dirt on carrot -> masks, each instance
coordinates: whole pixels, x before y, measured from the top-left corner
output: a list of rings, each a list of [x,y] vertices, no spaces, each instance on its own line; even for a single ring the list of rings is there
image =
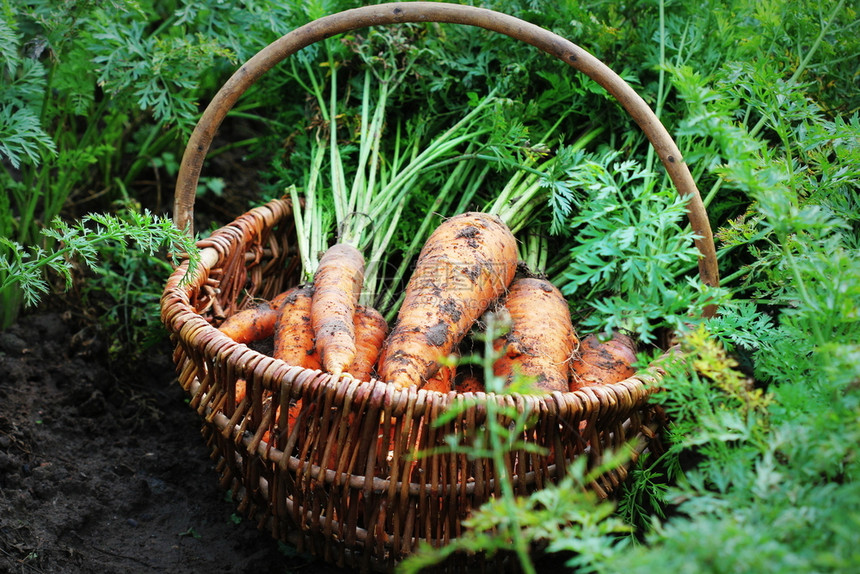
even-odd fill
[[[473,393],[486,391],[482,383],[479,378],[472,374],[468,374],[455,382],[454,390],[460,393],[473,392]]]
[[[337,243],[329,248],[321,259],[314,277],[314,290],[310,313],[311,323],[316,340],[316,344],[324,369],[336,377],[347,370],[355,359],[356,350],[354,316],[357,303],[363,283],[364,271],[364,258],[356,248],[344,243]]]
[[[517,374],[534,377],[534,385],[538,390],[547,392],[568,390],[568,374],[573,353],[578,341],[572,325],[569,307],[561,292],[547,280],[527,277],[515,280],[511,286],[504,305],[511,318],[511,330],[496,342],[496,348],[505,352],[494,364],[494,374],[507,378],[509,383]]]
[[[468,332],[478,317],[504,293],[514,276],[517,264],[516,240],[506,225],[496,216],[474,212],[468,212],[453,217],[442,223],[428,239],[418,258],[414,272],[407,285],[404,301],[399,312],[397,322],[386,343],[386,357],[380,368],[380,378],[401,388],[420,384],[434,375],[440,368],[440,358],[449,355]]]
[[[636,355],[637,347],[635,341],[628,336],[620,333],[614,333],[611,339],[601,343],[598,337],[592,334],[583,339],[571,365],[569,387],[572,391],[587,385],[610,384],[622,381],[634,375],[636,371],[633,366],[637,359]]]
[[[428,391],[434,391],[444,393],[450,392],[453,388],[453,382],[456,372],[456,368],[451,365],[442,365],[438,371],[420,388],[422,388]]]
[[[369,381],[373,373],[373,369],[376,364],[385,339],[388,333],[388,326],[383,316],[374,308],[363,305],[357,305],[354,320],[356,351],[355,358],[348,370],[349,374],[362,381]]]
[[[274,331],[274,347],[273,356],[289,364],[313,370],[321,368],[319,356],[316,350],[314,339],[314,332],[311,325],[311,304],[314,287],[306,284],[293,288],[281,306]]]

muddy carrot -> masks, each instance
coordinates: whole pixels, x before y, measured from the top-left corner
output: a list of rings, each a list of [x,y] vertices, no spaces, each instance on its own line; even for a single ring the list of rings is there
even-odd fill
[[[348,369],[354,360],[356,352],[354,319],[355,309],[363,283],[364,267],[364,258],[357,249],[345,243],[338,243],[329,248],[320,260],[319,265],[314,275],[314,290],[310,313],[311,323],[323,366],[328,372],[337,377]]]
[[[294,287],[282,292],[273,298],[271,300],[269,303],[272,308],[276,309],[280,309],[284,302],[289,300],[292,296],[296,289],[296,287]]]
[[[504,304],[511,318],[511,329],[499,342],[505,353],[494,363],[494,374],[512,379],[517,373],[535,378],[535,385],[539,390],[547,392],[568,390],[568,376],[572,354],[578,343],[572,324],[568,304],[558,289],[547,280],[536,278],[520,278],[513,282]]]
[[[280,309],[274,332],[274,347],[273,356],[289,364],[315,370],[320,368],[320,360],[314,344],[314,334],[311,324],[311,306],[313,286],[305,284],[294,288],[284,300]]]
[[[355,358],[347,372],[354,377],[360,380],[369,381],[372,374],[373,368],[377,361],[385,338],[388,332],[388,326],[383,316],[376,310],[371,307],[363,305],[357,305],[354,320],[356,351]]]
[[[442,365],[440,368],[421,388],[430,391],[435,391],[443,393],[447,393],[451,391],[453,387],[453,382],[456,372],[456,368],[452,365]]]
[[[262,303],[254,307],[242,310],[227,318],[218,329],[239,343],[248,343],[263,340],[273,335],[278,316],[278,311],[283,303],[292,297],[295,287],[279,294],[270,301]]]
[[[636,343],[632,338],[620,333],[614,333],[613,337],[605,342],[601,342],[595,335],[589,335],[583,339],[571,365],[570,378],[570,390],[574,390],[587,385],[610,384],[622,381],[634,375],[636,371],[633,366],[636,361]]]
[[[237,405],[244,400],[247,391],[247,387],[245,379],[241,378],[237,380],[235,386],[235,401]]]
[[[262,340],[272,336],[278,314],[276,310],[267,303],[262,303],[255,307],[244,309],[230,316],[220,325],[219,330],[236,342],[245,344]]]
[[[276,325],[275,331],[273,356],[284,361],[289,364],[312,370],[321,370],[320,358],[315,346],[314,334],[311,324],[311,306],[314,287],[309,284],[302,284],[292,289],[281,304],[279,319]],[[290,406],[288,413],[288,424],[292,428],[301,409],[301,398],[295,404]]]
[[[386,361],[380,367],[381,379],[402,388],[420,384],[430,378],[440,367],[439,359],[450,354],[482,313],[503,293],[514,277],[517,263],[516,241],[508,228],[498,217],[482,213],[469,212],[452,217],[441,224],[428,239],[419,255],[413,275],[407,284],[404,301],[399,312],[397,322],[387,341]]]

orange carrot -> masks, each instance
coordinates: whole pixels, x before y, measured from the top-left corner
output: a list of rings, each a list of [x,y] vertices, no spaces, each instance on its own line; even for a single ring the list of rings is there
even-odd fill
[[[443,393],[447,393],[451,391],[453,387],[453,380],[455,375],[456,369],[454,366],[442,365],[438,371],[420,388],[422,388],[428,391],[435,391]]]
[[[247,391],[247,387],[245,379],[241,378],[237,380],[235,386],[235,401],[237,405],[244,400]]]
[[[259,307],[266,307],[275,318],[271,331],[266,336],[276,335],[276,340],[281,343],[276,345],[273,355],[289,363],[312,369],[320,369],[318,354],[314,352],[313,335],[309,325],[309,310],[312,290],[312,286],[302,285],[287,290],[279,294],[266,304]],[[247,393],[247,385],[244,378],[236,381],[235,396],[237,405],[243,401]],[[289,412],[289,425],[294,425],[299,406],[293,405]],[[267,444],[271,438],[270,432],[266,430],[261,439]],[[280,407],[276,407],[276,420],[279,416]],[[302,331],[306,331],[304,341],[301,341]],[[286,306],[287,312],[282,309]]]
[[[511,317],[511,330],[496,343],[505,348],[505,353],[494,363],[494,374],[507,377],[509,382],[518,373],[536,378],[535,385],[538,389],[547,392],[568,390],[569,363],[578,342],[572,325],[569,307],[559,290],[548,281],[537,278],[519,278],[511,286],[504,305]]]
[[[281,303],[280,314],[275,329],[273,357],[284,361],[289,364],[312,370],[321,370],[321,365],[320,357],[315,345],[314,333],[311,322],[311,308],[314,290],[314,286],[307,284],[294,287]],[[289,423],[292,428],[301,408],[301,399],[297,399],[297,403],[291,406],[288,412]]]
[[[280,308],[274,334],[274,347],[273,356],[289,364],[315,370],[320,368],[319,356],[316,352],[310,315],[313,287],[309,285],[301,285],[292,289],[290,293],[284,300]]]
[[[276,309],[264,302],[257,306],[241,310],[227,318],[218,329],[236,342],[245,344],[262,340],[273,335],[278,314]]]
[[[385,338],[388,332],[388,326],[383,316],[376,310],[369,306],[357,305],[354,320],[356,351],[355,358],[348,370],[349,374],[358,380],[370,381],[373,368],[377,361]]]
[[[401,388],[420,384],[430,378],[440,367],[439,359],[450,354],[470,329],[477,318],[503,293],[514,277],[517,264],[516,241],[508,228],[498,217],[482,213],[469,212],[452,217],[441,224],[428,239],[419,255],[415,270],[406,287],[405,297],[395,326],[386,343],[387,353],[380,369],[380,378]]]
[[[314,291],[310,315],[317,346],[325,370],[337,377],[350,367],[355,358],[356,351],[354,317],[355,309],[362,286],[364,274],[364,258],[357,249],[345,243],[338,243],[329,248],[321,259],[314,277]]]
[[[633,339],[620,333],[614,333],[613,337],[606,342],[602,342],[594,335],[589,335],[583,339],[571,365],[570,378],[570,390],[574,390],[587,385],[610,384],[622,381],[634,375],[636,371],[632,366],[636,361],[636,344]]]
[[[278,316],[278,311],[284,302],[293,296],[295,287],[279,294],[270,301],[262,303],[254,307],[242,310],[227,318],[218,329],[239,343],[250,343],[265,339],[273,335]]]
[[[297,287],[294,287],[285,291],[284,291],[273,298],[269,303],[272,308],[276,309],[280,309],[284,302],[290,299],[295,291]]]

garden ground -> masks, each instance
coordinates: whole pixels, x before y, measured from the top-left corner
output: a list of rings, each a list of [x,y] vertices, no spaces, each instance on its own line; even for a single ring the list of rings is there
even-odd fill
[[[109,333],[103,333],[50,300],[37,314],[24,316],[17,324],[0,333],[0,572],[21,573],[223,573],[339,572],[308,557],[295,554],[247,521],[239,520],[234,503],[218,488],[216,471],[200,433],[200,419],[185,403],[185,394],[176,382],[169,347],[166,341],[145,354],[145,359],[126,365],[106,360]]]

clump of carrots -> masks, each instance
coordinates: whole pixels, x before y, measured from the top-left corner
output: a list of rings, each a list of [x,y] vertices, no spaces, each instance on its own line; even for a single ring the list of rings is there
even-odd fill
[[[376,378],[402,389],[413,387],[439,392],[476,392],[484,389],[480,374],[464,365],[458,368],[456,357],[468,343],[467,335],[479,326],[483,315],[489,311],[508,317],[510,329],[493,342],[495,352],[493,374],[511,383],[518,376],[531,378],[533,393],[567,392],[586,386],[618,382],[635,374],[636,346],[634,339],[619,333],[604,341],[592,334],[580,340],[575,331],[568,302],[552,283],[531,273],[518,258],[517,241],[506,224],[494,214],[466,212],[443,221],[424,244],[407,285],[396,320],[390,325],[376,309],[358,302],[363,282],[364,260],[356,248],[337,242],[322,255],[312,281],[296,286],[268,302],[238,312],[223,322],[219,329],[237,342],[248,344],[272,337],[273,356],[295,366],[328,372],[335,378],[350,377],[366,381]]]

